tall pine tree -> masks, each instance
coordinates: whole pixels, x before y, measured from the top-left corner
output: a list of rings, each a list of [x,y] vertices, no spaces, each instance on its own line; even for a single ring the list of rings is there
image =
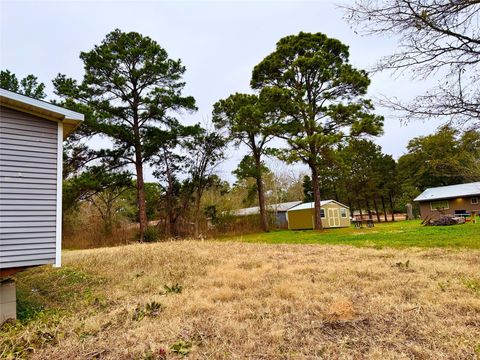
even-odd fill
[[[261,90],[261,96],[271,99],[271,105],[277,107],[283,123],[278,134],[285,139],[290,148],[282,154],[284,159],[291,162],[300,161],[308,165],[311,171],[312,188],[315,206],[314,229],[321,229],[319,170],[321,171],[321,156],[325,147],[334,147],[345,138],[356,137],[367,134],[378,135],[381,131],[383,124],[383,118],[372,114],[373,106],[371,102],[363,97],[370,83],[367,73],[350,65],[348,47],[338,40],[330,38],[321,33],[302,33],[285,37],[279,40],[275,51],[266,57],[254,68],[250,85],[255,89]]]
[[[113,148],[104,151],[102,155],[117,167],[131,165],[135,168],[137,196],[140,226],[140,242],[143,238],[147,224],[144,182],[144,166],[159,149],[157,131],[170,129],[178,124],[174,116],[175,112],[183,110],[196,110],[194,97],[182,97],[182,91],[185,84],[182,80],[185,69],[180,60],[170,59],[166,51],[152,39],[135,32],[126,33],[117,29],[107,35],[100,45],[95,46],[93,50],[81,53],[80,57],[84,64],[85,74],[81,83],[60,74],[54,81],[56,93],[65,99],[86,104],[95,112],[96,118],[90,123],[95,132],[106,136],[112,140]]]

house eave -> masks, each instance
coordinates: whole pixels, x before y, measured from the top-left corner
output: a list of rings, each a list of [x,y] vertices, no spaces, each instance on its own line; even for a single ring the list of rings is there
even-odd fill
[[[457,196],[441,197],[436,197],[425,199],[419,199],[418,197],[413,200],[415,202],[427,202],[441,200],[458,199],[456,198],[471,197],[480,196],[480,193],[473,193],[471,194],[462,194]]]
[[[27,96],[6,90],[0,88],[0,105],[19,111],[25,112],[51,121],[62,122],[64,123],[64,129],[63,138],[66,139],[84,119],[84,115],[41,100],[31,98]]]

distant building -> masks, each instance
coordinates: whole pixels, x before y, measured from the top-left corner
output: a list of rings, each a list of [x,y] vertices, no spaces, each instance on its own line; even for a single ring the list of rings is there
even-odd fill
[[[428,217],[431,218],[437,218],[441,215],[470,215],[474,212],[479,215],[480,211],[480,182],[469,183],[431,188],[428,188],[413,200],[419,203],[421,217],[424,219]]]
[[[302,203],[301,201],[295,201],[291,202],[288,202],[270,205],[268,209],[274,213],[276,217],[276,224],[278,227],[282,227],[286,228],[288,226],[287,215],[287,211],[292,208]]]
[[[287,218],[286,214],[289,209],[302,203],[301,201],[293,201],[291,202],[287,202],[275,204],[267,205],[267,211],[273,213],[275,216],[275,224],[279,227],[287,227]],[[244,208],[231,211],[230,213],[235,216],[249,216],[259,214],[260,210],[259,205],[254,207]]]
[[[323,228],[350,227],[350,214],[349,207],[334,200],[325,200],[321,202],[321,219]],[[314,202],[303,203],[289,209],[287,213],[288,228],[293,230],[308,229],[314,229],[314,215],[315,213]]]

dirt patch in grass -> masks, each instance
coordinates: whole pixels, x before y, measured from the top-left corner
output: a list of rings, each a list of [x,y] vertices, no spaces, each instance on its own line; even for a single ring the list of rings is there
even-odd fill
[[[444,249],[426,250],[378,250],[367,248],[307,245],[278,245],[185,241],[66,252],[62,269],[43,268],[31,270],[18,276],[18,287],[25,291],[21,297],[30,298],[29,288],[45,287],[53,292],[35,300],[43,312],[24,321],[4,326],[0,331],[0,357],[19,356],[41,359],[155,359],[187,357],[191,359],[306,359],[313,358],[336,359],[340,358],[363,359],[477,359],[480,346],[480,295],[478,288],[480,277],[480,251],[454,251]],[[47,272],[35,281],[38,270]],[[60,282],[61,272],[69,279]]]

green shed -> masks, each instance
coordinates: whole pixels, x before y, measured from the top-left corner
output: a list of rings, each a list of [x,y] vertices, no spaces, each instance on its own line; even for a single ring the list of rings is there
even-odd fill
[[[321,202],[321,215],[323,228],[329,228],[350,227],[350,214],[349,207],[334,200],[325,200]],[[308,229],[313,229],[314,221],[314,202],[309,203],[302,203],[292,208],[287,211],[288,228],[293,230]]]

